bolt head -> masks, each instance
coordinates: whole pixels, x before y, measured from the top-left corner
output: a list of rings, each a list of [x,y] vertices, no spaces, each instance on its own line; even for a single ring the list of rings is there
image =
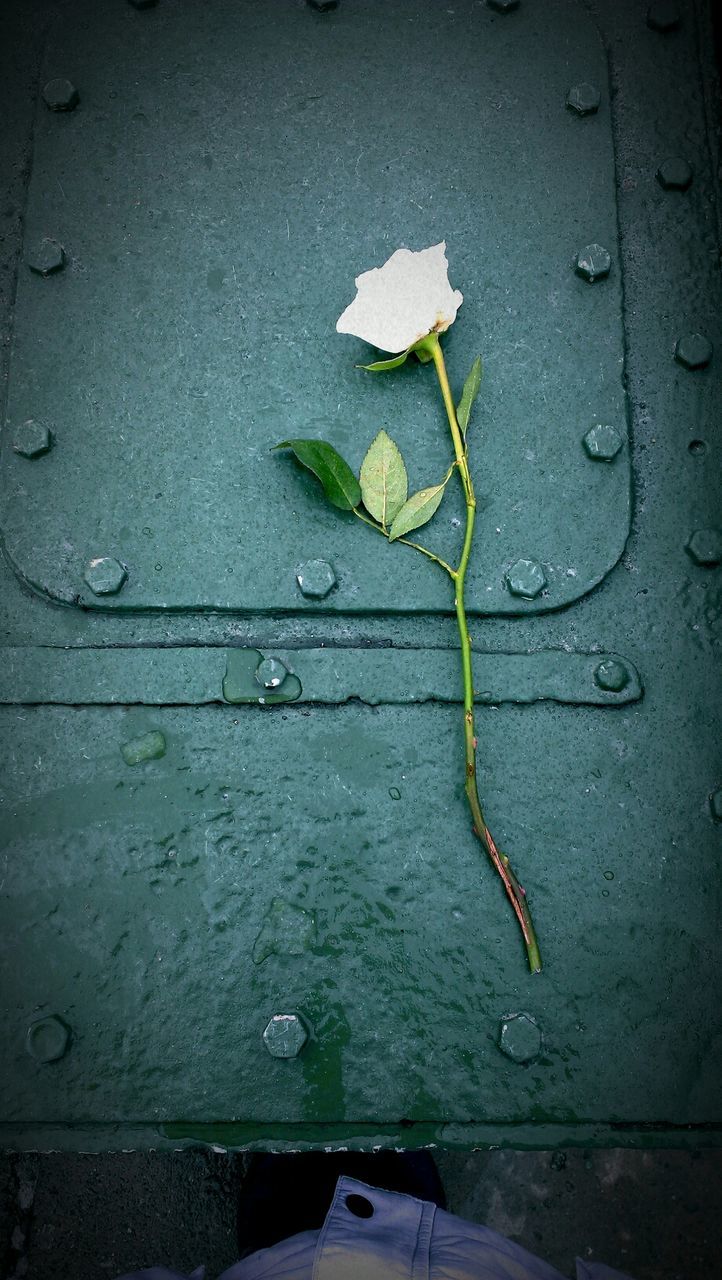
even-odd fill
[[[547,585],[547,579],[544,571],[539,562],[531,559],[521,558],[505,573],[505,580],[510,594],[531,600],[538,596]]]
[[[647,10],[647,24],[651,29],[662,33],[666,33],[678,27],[681,20],[680,10],[675,0],[654,0]]]
[[[710,811],[715,822],[722,822],[722,787],[713,792],[709,798]]]
[[[688,554],[695,564],[702,567],[714,567],[722,562],[722,532],[715,528],[707,528],[694,531],[688,541],[685,548]]]
[[[28,459],[35,459],[45,454],[51,449],[53,441],[52,433],[47,427],[32,418],[17,427],[13,436],[13,449],[15,453]]]
[[[42,91],[43,98],[48,108],[53,111],[73,111],[79,103],[79,95],[77,90],[69,79],[59,78],[47,82]]]
[[[578,275],[591,284],[608,276],[611,268],[611,255],[607,249],[596,243],[592,243],[583,247],[578,253],[575,259],[575,269]]]
[[[288,669],[282,661],[274,657],[267,657],[260,662],[255,672],[255,678],[259,685],[268,690],[276,690],[280,688],[288,674]]]
[[[499,1047],[503,1053],[517,1063],[529,1062],[538,1057],[542,1046],[542,1035],[540,1027],[532,1015],[525,1013],[510,1014],[500,1022]]]
[[[614,659],[607,659],[599,664],[594,671],[594,680],[598,687],[606,691],[615,692],[620,692],[628,685],[630,677],[629,672],[623,663]]]
[[[59,243],[51,239],[43,239],[34,246],[26,257],[27,266],[33,273],[46,277],[62,270],[66,261],[65,251]]]
[[[297,1014],[276,1014],[270,1020],[263,1033],[263,1040],[266,1048],[273,1057],[285,1059],[289,1059],[297,1056],[304,1046],[308,1038],[308,1033],[304,1024]]]
[[[586,81],[571,87],[568,92],[565,104],[578,115],[583,116],[596,113],[600,105],[601,97],[599,89]]]
[[[337,577],[332,565],[328,562],[323,560],[312,560],[301,565],[297,571],[296,578],[299,588],[304,596],[311,599],[324,599],[337,584]]]
[[[713,352],[712,344],[706,336],[698,333],[685,334],[678,339],[675,348],[675,357],[677,361],[689,370],[697,370],[705,367],[710,363]]]
[[[685,157],[673,156],[665,159],[660,165],[656,174],[657,179],[662,187],[666,190],[677,190],[684,191],[688,189],[693,179],[693,169]]]
[[[605,424],[596,424],[583,436],[583,445],[589,457],[593,460],[611,462],[622,448],[623,440],[621,436],[613,426]]]
[[[71,1035],[71,1028],[57,1015],[50,1015],[32,1022],[28,1028],[26,1039],[26,1050],[36,1061],[46,1063],[56,1061],[62,1058],[70,1045]]]
[[[115,594],[120,591],[127,579],[127,572],[124,566],[116,559],[112,557],[98,557],[91,560],[86,569],[84,577],[86,583],[95,595],[102,596]]]
[[[488,7],[500,13],[507,13],[517,8],[518,8],[520,0],[487,0]]]

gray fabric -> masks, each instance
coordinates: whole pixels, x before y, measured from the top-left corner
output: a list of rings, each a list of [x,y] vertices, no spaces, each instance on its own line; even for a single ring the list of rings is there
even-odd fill
[[[219,1280],[565,1280],[560,1272],[496,1232],[464,1220],[410,1196],[378,1190],[344,1176],[338,1180],[334,1198],[321,1231],[306,1231],[234,1264]],[[625,1275],[601,1264],[577,1260],[577,1280],[630,1280]],[[186,1278],[175,1272],[158,1267],[125,1275],[122,1280],[202,1280],[201,1270]],[[372,1217],[357,1218],[347,1207],[347,1196],[360,1195],[374,1207]]]

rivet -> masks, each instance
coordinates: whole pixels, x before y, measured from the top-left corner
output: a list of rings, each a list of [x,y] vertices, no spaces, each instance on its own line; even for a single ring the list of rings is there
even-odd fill
[[[263,1033],[263,1040],[267,1050],[274,1058],[289,1059],[297,1056],[307,1041],[308,1033],[302,1020],[295,1014],[276,1014],[270,1020]]]
[[[146,761],[163,757],[166,751],[166,739],[162,732],[154,729],[123,744],[121,748],[121,753],[126,764],[133,766]]]
[[[527,1013],[517,1013],[506,1016],[500,1023],[499,1047],[503,1053],[517,1063],[529,1062],[539,1055],[542,1045],[542,1031],[533,1016]]]
[[[62,270],[65,265],[66,257],[63,248],[57,241],[45,238],[39,241],[26,256],[26,263],[30,270],[36,274],[46,277]]]
[[[304,596],[314,599],[324,599],[336,584],[337,580],[335,572],[331,564],[324,560],[312,560],[301,565],[297,571],[296,578],[299,588]]]
[[[547,578],[541,565],[536,560],[521,558],[505,573],[505,580],[509,591],[514,595],[533,600],[547,586]]]
[[[60,112],[74,110],[80,101],[78,91],[69,79],[59,78],[47,82],[42,91],[42,95],[46,104],[50,110]]]
[[[617,659],[608,659],[597,665],[592,676],[597,686],[605,691],[616,692],[621,692],[629,682],[630,676],[626,666]]]
[[[89,562],[84,575],[85,581],[95,595],[101,596],[115,594],[122,588],[127,579],[127,572],[124,566],[116,559],[112,557],[96,557]]]
[[[694,531],[688,540],[685,548],[688,554],[695,564],[702,567],[713,567],[722,562],[722,532],[715,528],[705,528]]]
[[[56,1061],[62,1058],[70,1045],[71,1035],[71,1028],[57,1015],[53,1014],[34,1021],[28,1028],[26,1038],[26,1047],[29,1054],[37,1061],[45,1063]]]
[[[601,99],[600,91],[593,85],[587,82],[583,82],[569,88],[565,104],[578,115],[583,116],[596,113],[600,105]]]
[[[709,799],[710,811],[713,818],[716,822],[722,822],[722,788],[720,788],[710,795]]]
[[[712,358],[713,348],[709,339],[704,335],[697,333],[693,333],[680,336],[675,346],[675,357],[677,361],[689,370],[696,370],[706,367]]]
[[[651,29],[663,33],[673,30],[679,26],[681,18],[679,7],[673,0],[654,0],[647,10],[647,24]]]
[[[519,7],[519,0],[487,0],[488,7],[500,13],[507,13]]]
[[[667,190],[687,190],[693,181],[693,170],[690,164],[684,157],[673,156],[665,159],[660,165],[656,174],[657,179],[662,187]]]
[[[337,8],[339,0],[307,0],[307,2],[311,8],[320,13],[324,13],[329,12]]]
[[[15,453],[28,459],[35,459],[45,454],[51,449],[53,442],[52,434],[47,427],[33,419],[29,419],[15,429],[13,437],[13,449]]]
[[[587,245],[578,252],[575,259],[575,269],[578,275],[590,283],[603,279],[609,274],[611,266],[611,255],[607,249],[595,242]]]
[[[623,439],[613,426],[605,424],[596,424],[583,436],[583,445],[589,457],[593,460],[612,462],[621,449],[623,444]]]
[[[263,688],[271,690],[279,688],[289,673],[288,669],[282,661],[274,657],[267,657],[261,661],[255,671],[255,679]]]

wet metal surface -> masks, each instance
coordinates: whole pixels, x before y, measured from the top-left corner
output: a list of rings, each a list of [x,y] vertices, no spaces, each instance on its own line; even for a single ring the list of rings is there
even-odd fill
[[[351,0],[324,14],[291,0],[271,9],[213,1],[214,29],[190,8],[117,6],[104,18],[114,39],[98,43],[97,9],[80,4],[52,29],[37,77],[37,113],[0,476],[3,535],[0,807],[3,1131],[6,1144],[99,1150],[135,1145],[301,1146],[310,1144],[697,1145],[720,1138],[716,931],[722,810],[717,718],[721,612],[719,484],[719,236],[711,158],[716,145],[703,10],[634,3],[497,6],[378,6],[380,20],[403,32],[370,59],[368,20]],[[364,353],[332,332],[354,274],[405,240],[416,248],[445,236],[465,305],[445,343],[455,387],[480,349],[486,370],[472,450],[482,482],[472,607],[482,786],[490,824],[530,892],[544,952],[544,974],[529,979],[499,887],[478,854],[460,796],[458,651],[443,580],[407,548],[386,548],[323,507],[291,462],[268,454],[291,418],[358,459],[382,422],[436,472],[446,457],[428,369],[371,382],[352,367]],[[442,103],[439,170],[428,163],[439,137],[410,128],[419,100],[412,76],[398,89],[398,64],[431,66],[443,47],[465,90],[466,113]],[[307,1037],[296,1057],[273,1056],[265,1033],[277,1017],[297,1018]],[[64,248],[64,269],[43,274],[29,260],[45,238]],[[441,553],[458,537],[453,502],[437,527]],[[237,70],[262,64],[264,89],[258,102]],[[611,260],[590,253],[592,281],[578,275],[577,254],[600,244]],[[44,87],[71,78],[66,110]],[[542,26],[555,51],[537,59]],[[347,76],[328,85],[330,60]]]

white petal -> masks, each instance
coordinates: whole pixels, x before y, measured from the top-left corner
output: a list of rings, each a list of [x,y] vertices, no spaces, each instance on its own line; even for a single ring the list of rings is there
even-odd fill
[[[403,248],[396,251],[382,267],[366,271],[356,278],[357,296],[340,317],[336,327],[338,332],[353,334],[385,352],[398,354],[434,330],[442,333],[452,324],[463,299],[462,293],[449,285],[445,241],[417,253]]]

